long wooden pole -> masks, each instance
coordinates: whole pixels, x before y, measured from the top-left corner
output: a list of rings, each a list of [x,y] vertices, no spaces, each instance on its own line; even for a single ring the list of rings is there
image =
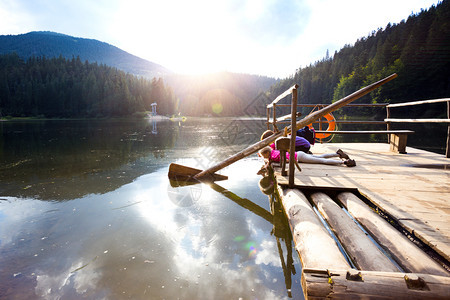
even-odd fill
[[[363,88],[347,96],[324,108],[313,113],[298,121],[294,130],[301,128],[309,124],[327,114],[334,111],[359,98],[367,94],[386,83],[397,77],[395,73],[381,80]],[[270,136],[263,140],[252,145],[217,164],[195,175],[194,178],[198,179],[204,176],[210,176],[217,171],[224,168],[237,161],[252,154],[274,142],[277,138],[282,136],[285,132],[281,131]],[[292,126],[288,126],[287,129],[289,133]]]
[[[418,101],[414,101],[410,102],[393,104],[389,104],[387,107],[391,108],[396,107],[402,107],[415,105],[426,104],[437,103],[446,102],[450,101],[450,98],[442,98],[440,99],[424,100]]]
[[[294,164],[295,160],[295,148],[296,134],[296,130],[293,130],[291,134],[289,155],[291,159],[289,161],[289,188],[293,188],[294,186],[294,178],[295,168]],[[291,128],[292,128],[297,125],[296,124],[296,120],[297,100],[298,102],[297,95],[297,88],[292,89],[292,94],[291,121]]]
[[[447,137],[446,154],[446,158],[450,158],[450,123],[448,127]],[[447,101],[447,115],[450,120],[450,101]]]

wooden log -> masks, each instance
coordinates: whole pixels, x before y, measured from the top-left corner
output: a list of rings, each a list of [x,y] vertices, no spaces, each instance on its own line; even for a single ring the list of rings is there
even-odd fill
[[[293,86],[288,89],[280,95],[266,107],[269,108],[270,108],[276,104],[281,100],[292,93],[293,90],[298,88],[298,86],[299,85],[295,84]]]
[[[290,156],[289,165],[289,188],[293,188],[294,186],[294,178],[295,168],[294,164],[296,160],[295,157],[295,150],[296,134],[296,130],[291,131],[290,147],[289,152]],[[292,114],[291,121],[291,128],[297,127],[296,126],[296,119],[297,97],[297,88],[292,89],[292,99],[291,116]]]
[[[341,253],[336,243],[327,231],[313,210],[306,197],[298,189],[286,189],[288,190],[280,191],[282,201],[291,229],[295,246],[301,260],[303,268],[327,268],[348,269],[349,265],[344,257]]]
[[[281,137],[275,140],[275,142],[276,150],[277,148],[280,152],[281,173],[282,177],[287,175],[286,166],[286,162],[287,158],[286,153],[290,148],[290,138],[286,137]]]
[[[448,126],[447,132],[447,136],[446,153],[446,158],[450,158],[450,123]],[[447,116],[449,120],[450,118],[450,101],[447,101]]]
[[[379,107],[383,108],[389,105],[390,104],[384,103],[379,103],[371,104],[367,103],[364,103],[360,104],[350,104],[346,106],[351,107]],[[299,103],[298,102],[297,107],[325,107],[329,105],[331,104],[320,103],[318,104],[307,104]],[[281,107],[289,107],[292,105],[288,104],[279,104],[276,106]]]
[[[440,103],[445,102],[449,102],[450,100],[450,98],[443,98],[441,99],[425,100],[408,102],[402,103],[393,104],[389,104],[387,107],[391,108],[394,107],[401,107],[417,105],[423,104]]]
[[[416,132],[409,130],[378,130],[360,131],[356,130],[348,131],[344,131],[338,130],[340,131],[335,131],[317,130],[316,133],[322,133],[341,134],[412,134]]]
[[[406,237],[373,211],[363,202],[356,196],[352,193],[348,192],[339,193],[337,198],[349,212],[371,235],[380,245],[386,251],[390,254],[393,258],[405,271],[415,273],[421,273],[445,276],[450,275],[445,269],[427,255]]]
[[[397,74],[395,73],[381,80],[363,88],[341,99],[330,105],[307,116],[296,123],[296,128],[292,128],[289,126],[286,128],[289,133],[291,129],[296,130],[307,125],[329,113],[338,109],[367,94],[386,83],[396,78]],[[219,163],[195,175],[196,179],[215,172],[239,160],[252,154],[274,142],[279,137],[285,133],[281,131],[270,136],[263,140],[252,145]]]
[[[286,115],[279,117],[276,119],[278,123],[283,121],[290,120],[291,120],[292,116],[292,114],[288,114],[290,115]],[[296,114],[296,117],[300,117],[301,115],[300,111],[299,113],[298,111]]]
[[[276,104],[274,104],[273,107],[273,124],[272,122],[273,127],[273,131],[275,132],[279,131],[277,125],[276,126],[277,121],[276,114]]]
[[[385,122],[400,123],[450,123],[450,119],[392,119],[394,118],[386,119],[388,118],[384,119]]]
[[[399,270],[377,247],[365,234],[357,225],[332,199],[322,192],[312,193],[311,197],[320,212],[332,228],[338,238],[357,268],[362,270],[379,271],[385,271],[398,272]]]
[[[426,274],[416,274],[396,272],[387,272],[359,271],[359,279],[355,280],[348,276],[350,272],[343,270],[325,270],[303,269],[302,274],[302,283],[305,299],[403,299],[407,300],[416,299],[449,299],[450,293],[450,277],[439,276]]]

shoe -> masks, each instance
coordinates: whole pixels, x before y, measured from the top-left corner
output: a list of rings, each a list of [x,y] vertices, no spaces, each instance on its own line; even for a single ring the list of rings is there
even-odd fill
[[[341,159],[348,159],[346,160],[350,159],[348,155],[343,151],[340,149],[339,148],[336,152],[339,156]]]
[[[344,161],[344,164],[348,167],[355,167],[356,165],[356,164],[355,160],[351,159],[346,159],[348,160]]]

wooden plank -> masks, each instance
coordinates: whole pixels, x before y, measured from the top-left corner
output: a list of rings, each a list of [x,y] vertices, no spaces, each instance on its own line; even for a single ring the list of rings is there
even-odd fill
[[[286,120],[291,120],[292,118],[292,114],[287,114],[289,115],[286,115],[276,118],[276,123],[279,123]],[[300,117],[302,113],[298,112],[296,113],[296,117]],[[269,122],[273,122],[270,120],[269,118]]]
[[[447,130],[447,136],[446,153],[446,158],[450,158],[450,123]],[[447,118],[450,119],[450,101],[447,101]]]
[[[450,295],[450,277],[446,277],[426,274],[406,273],[395,272],[389,273],[385,272],[361,271],[354,275],[352,271],[338,270],[318,270],[304,269],[302,272],[302,283],[304,294],[306,299],[401,299],[409,300],[414,299],[449,299]]]
[[[445,239],[445,237],[433,227],[426,223],[420,219],[400,219],[399,222],[402,226],[433,249],[439,254],[444,257],[448,261],[450,261],[450,256],[449,258],[450,251],[449,238]]]
[[[409,130],[382,130],[362,131],[358,131],[354,130],[350,131],[331,131],[319,130],[314,131],[317,133],[323,133],[342,134],[412,134],[416,132]]]
[[[400,271],[376,246],[347,214],[329,197],[326,194],[319,192],[311,194],[311,198],[316,205],[319,211],[323,216],[332,228],[336,235],[358,269],[376,271],[388,271],[395,272]]]
[[[424,100],[418,101],[414,101],[402,103],[390,104],[386,107],[390,108],[397,107],[401,107],[417,105],[424,104],[439,103],[446,102],[450,102],[450,98],[442,98],[442,99]]]
[[[388,118],[384,119],[385,122],[398,123],[450,123],[450,119],[392,119],[394,118],[386,119]]]
[[[267,108],[271,108],[274,104],[276,104],[281,100],[292,93],[293,90],[298,88],[298,86],[299,85],[295,84],[294,85],[280,95],[268,105],[267,104]]]
[[[352,107],[379,107],[383,108],[388,106],[390,104],[384,103],[377,103],[373,104],[365,103],[362,103],[358,104],[350,104],[347,106]],[[299,107],[325,107],[330,105],[329,103],[325,104],[326,103],[314,104],[306,104],[300,103],[296,105]],[[290,107],[290,104],[278,104],[278,106]]]
[[[415,273],[421,273],[445,276],[450,275],[442,266],[428,256],[401,233],[393,227],[372,210],[356,196],[352,193],[348,192],[339,193],[337,198],[349,212],[371,235],[395,260],[405,271]]]
[[[347,261],[341,253],[336,243],[327,231],[313,210],[306,197],[298,189],[288,189],[279,191],[282,198],[282,203],[288,219],[292,233],[296,249],[298,252],[303,268],[330,268],[345,269],[349,268]]]

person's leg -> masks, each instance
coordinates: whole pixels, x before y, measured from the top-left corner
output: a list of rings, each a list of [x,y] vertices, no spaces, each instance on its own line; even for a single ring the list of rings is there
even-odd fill
[[[341,160],[329,159],[308,154],[300,151],[301,152],[297,152],[297,156],[298,162],[316,164],[320,164],[337,165],[344,164],[344,161]],[[334,153],[335,156],[328,156],[330,157],[334,157],[337,155],[335,154]]]
[[[311,155],[317,158],[325,158],[340,157],[339,154],[335,153],[324,153],[326,154],[315,155]]]

